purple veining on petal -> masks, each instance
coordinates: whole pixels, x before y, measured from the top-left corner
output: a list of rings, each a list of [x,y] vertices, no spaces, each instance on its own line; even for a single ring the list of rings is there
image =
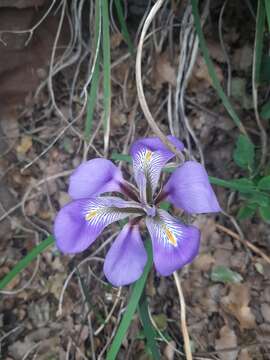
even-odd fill
[[[137,225],[126,224],[118,236],[115,240],[106,256],[104,264],[104,271],[105,275],[110,282],[111,283],[116,286],[120,286],[127,285],[137,280],[142,275],[147,259],[147,254],[140,235],[139,228]]]
[[[70,178],[69,190],[68,191],[70,196],[74,199],[86,198],[99,195],[106,192],[112,192],[114,191],[121,192],[121,183],[124,182],[120,169],[117,167],[109,160],[100,158],[96,158],[86,162],[82,163],[73,173]]]
[[[200,240],[200,232],[195,226],[188,226],[182,223],[170,215],[166,211],[159,209],[156,218],[146,217],[146,224],[152,240],[154,263],[157,271],[162,275],[167,276],[191,262],[198,253]]]
[[[141,139],[137,141],[132,145],[130,153],[132,157],[133,163],[134,177],[137,184],[140,190],[140,192],[145,191],[149,194],[150,192],[150,197],[153,196],[157,187],[160,176],[161,170],[169,160],[176,155],[166,148],[159,138],[154,138],[149,138]],[[179,150],[183,150],[184,146],[179,140],[172,136],[168,136],[168,138]],[[141,174],[143,173],[146,180],[145,184],[142,184],[141,179]],[[142,189],[142,186],[146,186],[147,190]]]
[[[142,211],[138,204],[126,201],[120,198],[108,197],[99,197],[97,198],[81,199],[73,201],[60,210],[55,220],[54,227],[54,234],[57,246],[63,253],[76,253],[81,252],[90,246],[101,233],[105,227],[114,222],[135,214],[140,215]]]
[[[115,286],[127,285],[137,280],[141,275],[147,260],[147,255],[139,231],[139,224],[144,217],[152,240],[154,263],[158,272],[165,276],[169,275],[192,261],[199,251],[200,232],[196,227],[183,224],[163,210],[157,208],[157,204],[166,197],[175,205],[190,213],[203,213],[220,211],[219,205],[204,168],[198,163],[194,161],[188,161],[173,172],[162,192],[153,200],[157,187],[162,168],[175,155],[157,138],[147,138],[136,141],[131,148],[131,154],[133,162],[134,177],[140,191],[124,180],[121,171],[111,161],[104,159],[94,159],[80,165],[70,177],[69,195],[75,200],[60,210],[55,220],[54,229],[54,234],[58,248],[65,253],[76,253],[81,252],[88,248],[108,225],[119,220],[130,217],[129,223],[123,228],[112,245],[105,259],[104,272],[108,280]],[[133,200],[129,201],[113,196],[97,196],[105,192],[119,192]],[[172,136],[167,137],[180,151],[185,147],[179,140]]]

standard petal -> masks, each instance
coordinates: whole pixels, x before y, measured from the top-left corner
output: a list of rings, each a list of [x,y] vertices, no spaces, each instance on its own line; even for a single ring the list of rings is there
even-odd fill
[[[134,282],[142,275],[147,259],[147,254],[140,235],[139,228],[137,225],[126,224],[112,245],[105,259],[104,270],[105,275],[109,282],[115,286],[123,286]]]
[[[140,213],[140,209],[135,206],[132,202],[125,201],[120,198],[108,197],[99,197],[97,198],[81,199],[73,201],[60,210],[55,220],[54,227],[54,234],[57,246],[62,253],[76,253],[81,252],[88,248],[100,234],[106,226],[118,220],[123,219],[132,214]]]
[[[86,198],[99,195],[103,193],[108,192],[116,191],[121,192],[120,184],[124,181],[120,169],[114,165],[111,161],[101,158],[98,158],[82,163],[73,173],[70,178],[69,189],[68,191],[70,196],[74,199]]]
[[[146,217],[146,224],[152,240],[153,248],[153,255],[155,267],[160,274],[166,276],[181,268],[186,264],[192,261],[194,257],[198,254],[200,239],[200,232],[195,226],[187,226],[176,219],[163,210],[158,210],[158,213],[156,217]]]
[[[167,199],[177,207],[179,207],[189,213],[202,213],[219,212],[220,208],[215,194],[210,184],[207,173],[203,166],[197,162],[193,161],[187,161],[173,173],[164,187],[163,191],[167,194]]]
[[[150,138],[140,139],[133,144],[130,151],[133,161],[134,174],[135,180],[140,188],[141,184],[142,172],[146,179],[147,192],[150,197],[154,194],[158,183],[161,171],[164,166],[169,160],[175,156],[175,154],[169,150],[167,148],[161,141],[159,138],[152,137]],[[168,138],[179,150],[183,150],[184,146],[178,139],[172,136],[168,136]],[[140,192],[144,192],[145,190],[140,189]]]

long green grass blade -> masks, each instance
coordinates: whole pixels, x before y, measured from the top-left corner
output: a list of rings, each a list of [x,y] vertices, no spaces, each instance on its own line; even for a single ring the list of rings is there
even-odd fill
[[[263,49],[263,42],[265,23],[265,14],[264,1],[260,0],[258,2],[257,10],[256,23],[255,45],[255,80],[255,81],[257,85],[260,81],[261,77],[261,68]]]
[[[98,90],[99,80],[99,57],[100,59],[99,53],[100,49],[98,40],[101,29],[100,30],[101,23],[100,4],[100,0],[97,0],[95,8],[95,38],[94,43],[95,41],[94,51],[98,53],[96,53],[96,61],[94,65],[94,70],[89,92],[87,108],[87,113],[85,127],[85,136],[86,140],[89,140],[92,128],[94,111],[95,107]]]
[[[264,5],[265,3],[265,8],[267,20],[268,26],[268,30],[270,33],[270,2],[269,0],[265,0]]]
[[[149,316],[148,309],[148,303],[146,295],[144,290],[141,299],[139,303],[138,308],[139,315],[141,319],[143,327],[143,331],[145,336],[146,337],[148,346],[152,354],[154,360],[160,360],[160,354],[155,337],[156,333],[154,328],[153,327]]]
[[[111,101],[111,70],[110,65],[111,67],[110,44],[109,18],[108,5],[108,0],[101,0],[102,8],[102,40],[103,62],[103,92],[104,114],[103,121],[105,136],[104,134],[105,149],[107,148],[109,139],[110,125]]]
[[[13,269],[0,281],[0,290],[1,290],[7,286],[19,273],[23,270],[40,254],[50,246],[54,244],[54,240],[53,236],[49,236],[39,244],[28,254],[21,260],[17,263]]]
[[[191,0],[193,16],[194,16],[194,22],[198,37],[201,50],[203,54],[204,59],[208,69],[209,74],[212,80],[213,85],[217,92],[224,106],[236,125],[243,134],[247,135],[244,127],[240,119],[235,111],[232,106],[228,98],[222,88],[218,79],[215,69],[214,65],[210,57],[206,42],[203,33],[201,25],[198,7],[198,0]]]
[[[132,161],[131,156],[126,154],[124,154],[114,153],[116,152],[112,153],[111,158],[113,160],[121,161],[125,161],[131,163]]]
[[[133,56],[134,52],[134,47],[128,30],[124,16],[121,0],[115,0],[115,5],[117,12],[118,19],[121,27],[121,32],[126,43],[127,43],[129,51]]]
[[[145,267],[142,275],[136,283],[134,284],[129,302],[118,329],[111,346],[106,356],[106,360],[112,360],[116,359],[116,357],[120,348],[125,335],[128,330],[134,314],[136,310],[147,280],[148,274],[152,266],[152,248],[150,240],[147,240],[145,246],[147,251],[148,257],[147,263]]]

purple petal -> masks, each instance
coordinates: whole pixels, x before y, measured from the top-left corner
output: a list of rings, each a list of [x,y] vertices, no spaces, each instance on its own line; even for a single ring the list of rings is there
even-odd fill
[[[147,186],[150,186],[151,195],[153,195],[156,189],[160,176],[161,171],[164,166],[169,160],[175,156],[175,154],[169,150],[167,148],[161,141],[159,138],[152,137],[138,140],[132,146],[130,152],[133,160],[134,176],[139,188],[140,188],[141,184],[141,174],[143,173],[146,179]],[[168,136],[168,138],[179,150],[183,150],[184,146],[178,139],[172,136]],[[140,192],[146,191],[141,189],[140,189]]]
[[[54,234],[57,246],[62,253],[76,253],[81,252],[88,248],[101,233],[105,227],[114,222],[123,219],[137,211],[137,207],[133,207],[133,203],[125,201],[120,198],[108,197],[100,197],[96,198],[84,199],[75,200],[62,208],[59,212],[55,220],[54,227]]]
[[[158,137],[151,137],[147,138],[142,138],[133,143],[133,144],[130,151],[131,155],[131,156],[135,155],[138,150],[139,147],[139,149],[142,147],[146,148],[153,152],[156,151],[161,151],[169,154],[166,156],[171,156],[171,159],[174,155],[175,157],[174,153],[169,150]],[[170,135],[166,137],[168,138],[167,139],[171,141],[175,147],[181,151],[185,148],[182,142],[175,137],[171,135]]]
[[[155,267],[160,274],[166,276],[181,268],[186,264],[191,262],[198,253],[199,249],[200,236],[200,232],[196,227],[184,225],[178,220],[171,216],[165,210],[158,210],[158,216],[154,217],[146,217],[146,224],[152,240],[153,248],[153,255]]]
[[[181,208],[189,213],[203,213],[218,212],[221,210],[214,192],[210,184],[207,173],[203,166],[197,162],[193,161],[187,161],[174,172],[169,179],[164,188],[164,192],[168,194],[168,200],[174,204],[177,207]]]
[[[105,275],[109,282],[115,286],[123,286],[134,282],[142,275],[147,259],[147,254],[141,238],[138,226],[126,224],[112,245],[105,259],[104,270]]]
[[[101,158],[97,158],[86,162],[82,163],[73,173],[70,178],[69,189],[68,191],[70,196],[74,199],[78,199],[90,197],[99,195],[106,192],[111,192],[116,191],[121,192],[120,183],[124,182],[120,169],[114,165],[111,161]]]

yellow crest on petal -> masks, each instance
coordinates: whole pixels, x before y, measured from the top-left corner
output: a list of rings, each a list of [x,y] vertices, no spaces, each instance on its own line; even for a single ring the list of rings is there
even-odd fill
[[[152,156],[152,152],[148,150],[147,149],[145,157],[147,162],[149,162],[150,161]]]
[[[168,241],[171,245],[176,246],[177,244],[176,238],[172,232],[173,231],[169,230],[167,226],[163,225],[164,230]]]
[[[85,220],[88,221],[89,221],[97,215],[98,211],[96,210],[88,212],[85,216]]]

